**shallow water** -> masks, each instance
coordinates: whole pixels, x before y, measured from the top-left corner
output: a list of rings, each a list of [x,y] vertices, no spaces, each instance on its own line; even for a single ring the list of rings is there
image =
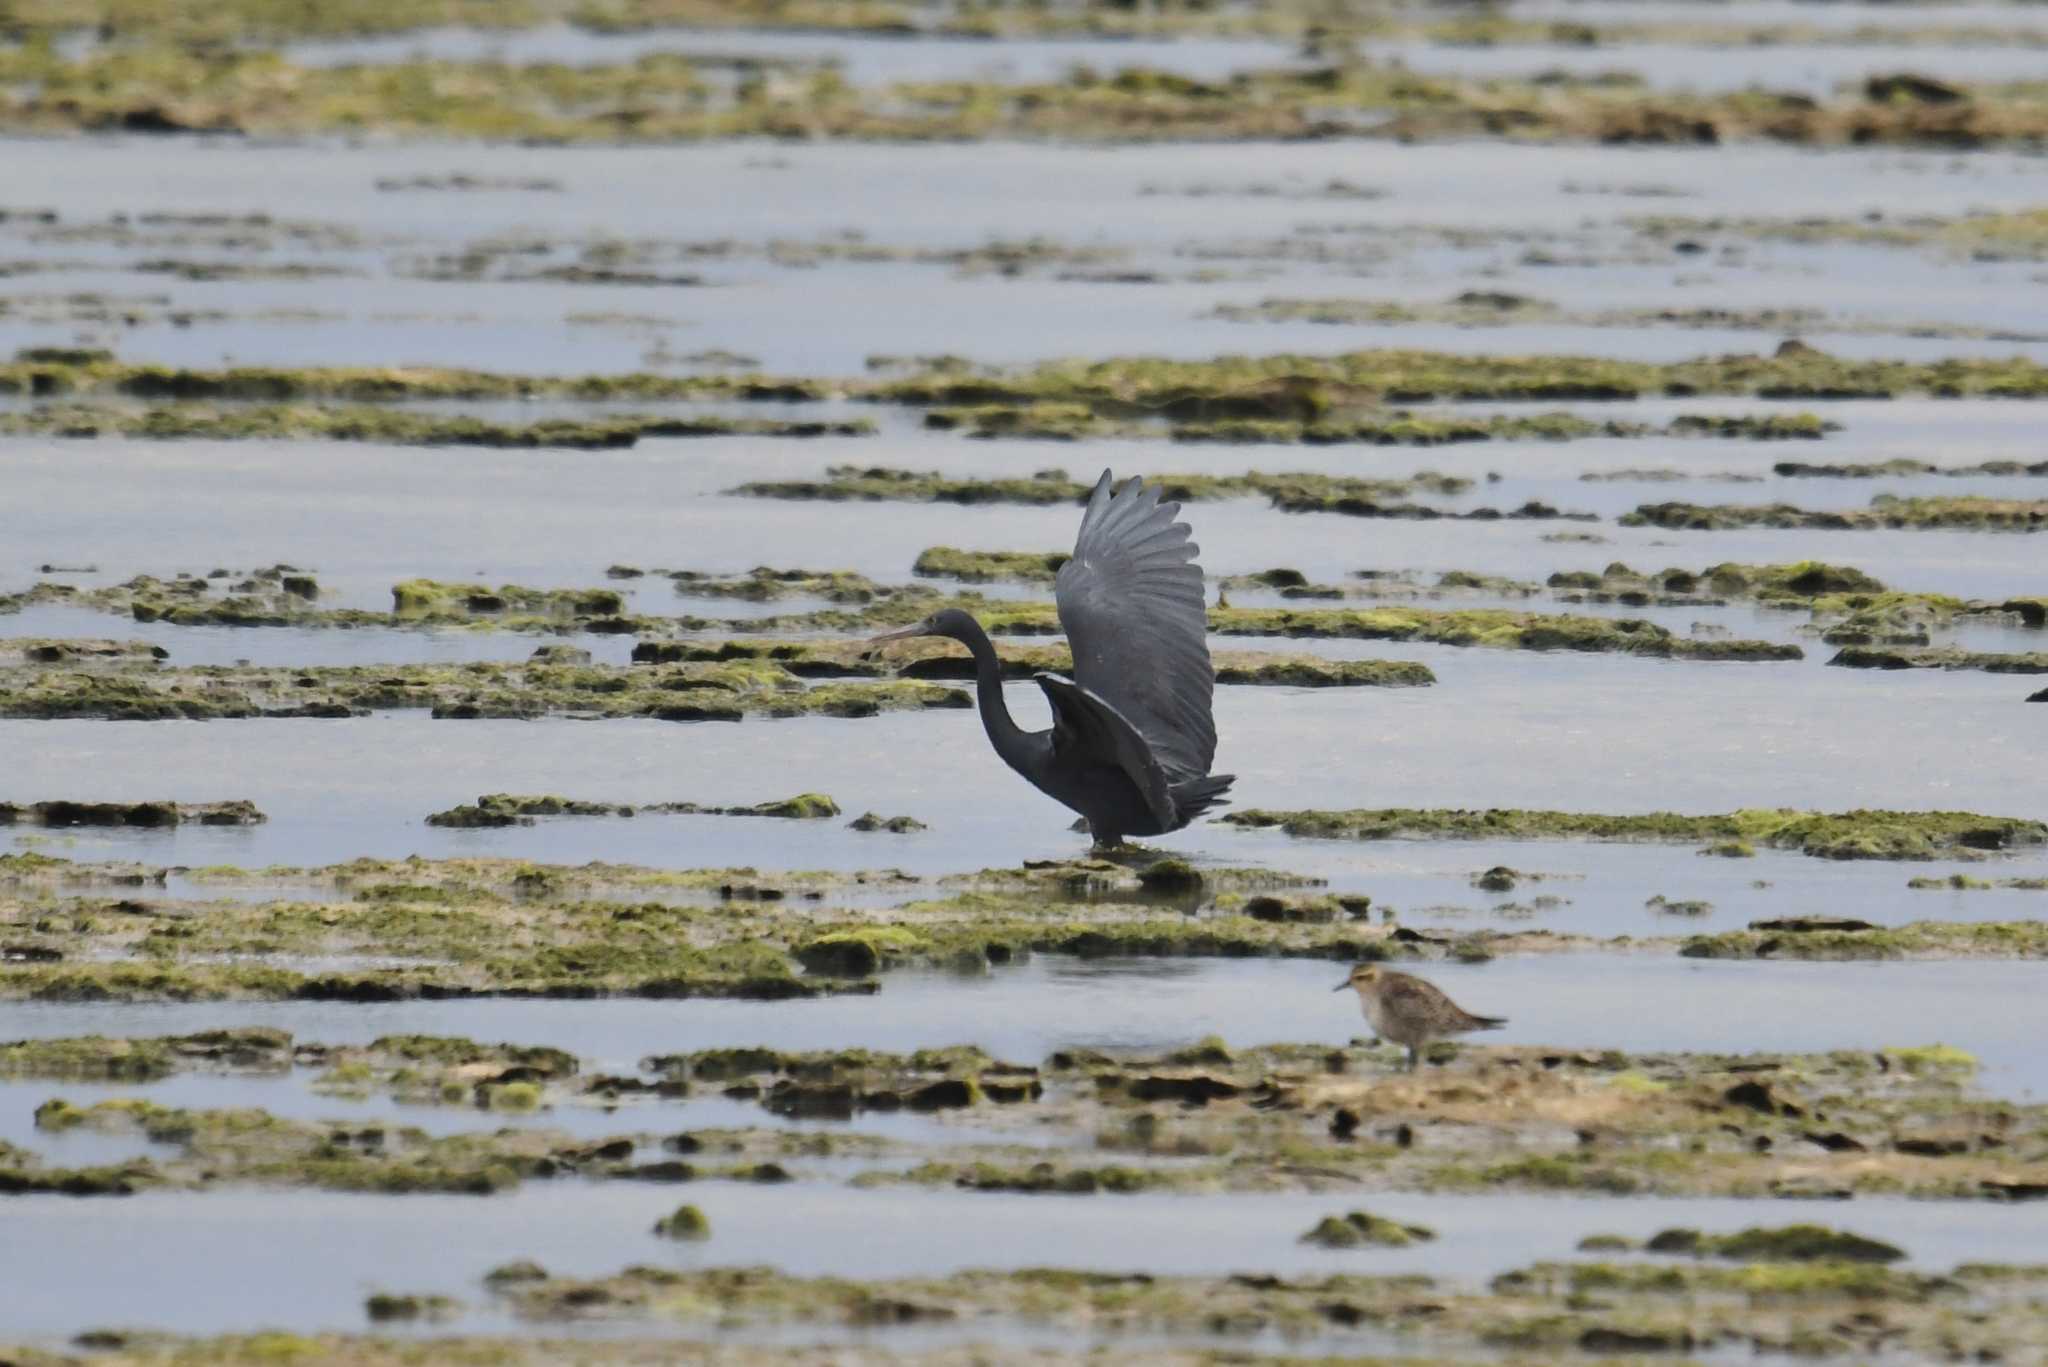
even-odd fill
[[[2043,497],[2040,478],[1780,479],[1768,474],[1776,461],[1871,462],[1906,456],[1954,467],[1995,459],[2039,460],[2036,416],[2024,402],[1897,401],[1785,406],[1820,413],[1845,429],[1818,442],[1753,442],[1679,438],[1501,441],[1431,449],[1208,446],[1154,441],[1063,443],[959,440],[882,409],[880,436],[791,442],[752,437],[649,439],[629,451],[426,451],[318,442],[28,443],[11,454],[9,480],[18,497],[0,508],[0,591],[48,578],[81,584],[285,562],[314,571],[329,606],[389,609],[392,584],[407,577],[621,589],[637,611],[722,617],[807,607],[682,597],[663,581],[605,581],[611,563],[740,574],[759,564],[854,570],[882,582],[904,582],[919,551],[941,543],[976,549],[1058,549],[1073,542],[1071,507],[832,504],[717,498],[745,480],[818,479],[831,464],[888,465],[992,478],[1056,467],[1082,478],[1107,465],[1124,474],[1300,471],[1401,479],[1427,468],[1475,480],[1473,491],[1440,506],[1512,508],[1531,498],[1611,519],[1567,528],[1605,537],[1597,546],[1546,543],[1559,523],[1444,524],[1282,514],[1251,498],[1189,508],[1212,577],[1286,565],[1329,583],[1360,569],[1469,570],[1540,582],[1555,570],[1598,569],[1617,559],[1641,569],[1818,558],[1854,565],[1898,588],[1997,598],[2044,591],[2041,548],[2030,535],[1937,531],[1788,532],[1765,529],[1708,533],[1620,527],[1610,520],[1647,501],[1857,507],[1884,492]],[[248,632],[249,650],[234,652],[234,638],[136,629],[116,618],[71,616],[58,625],[90,635],[142,635],[195,664],[271,650]],[[350,654],[377,634],[336,633],[303,662],[463,657],[506,645],[457,632],[392,659]],[[1660,423],[1680,414],[1784,411],[1779,405],[1728,399],[1573,407],[1591,417]],[[1763,475],[1763,484],[1582,482],[1580,474],[1640,468]],[[39,634],[32,616],[0,617],[5,636]],[[99,575],[40,575],[43,564],[98,566]],[[218,536],[224,518],[243,528],[230,548]]]
[[[309,1331],[362,1328],[362,1299],[372,1291],[440,1292],[482,1305],[481,1274],[511,1258],[530,1257],[561,1276],[604,1276],[632,1263],[678,1267],[773,1265],[797,1275],[920,1276],[984,1267],[1054,1266],[1196,1275],[1255,1269],[1276,1274],[1424,1272],[1469,1285],[1539,1258],[1566,1258],[1588,1232],[1645,1236],[1676,1224],[1720,1231],[1793,1219],[1785,1202],[1372,1194],[1374,1213],[1435,1227],[1438,1240],[1407,1250],[1326,1251],[1298,1242],[1301,1232],[1348,1203],[1342,1195],[1022,1197],[937,1191],[692,1184],[687,1195],[708,1216],[714,1236],[703,1244],[677,1244],[646,1233],[676,1195],[636,1184],[534,1183],[502,1197],[354,1197],[312,1193],[147,1194],[123,1200],[12,1199],[0,1273],[20,1294],[10,1327],[22,1335],[55,1336],[90,1326],[138,1326],[198,1333],[269,1326]],[[1830,1211],[1830,1221],[1906,1248],[1915,1266],[1943,1270],[1964,1259],[2028,1261],[2048,1236],[2048,1207],[1867,1200]],[[461,1322],[474,1331],[505,1323],[487,1310]]]
[[[802,719],[690,725],[637,720],[437,721],[412,711],[352,719],[129,723],[0,720],[0,745],[11,756],[0,799],[250,798],[272,818],[266,825],[83,837],[155,863],[311,865],[370,855],[499,853],[569,863],[597,857],[670,866],[867,867],[888,863],[936,873],[1068,853],[1079,847],[1065,812],[1002,769],[968,711]],[[1857,671],[1804,664],[1700,664],[1605,655],[1545,654],[1358,642],[1359,657],[1423,660],[1440,678],[1427,690],[1219,688],[1220,763],[1238,775],[1236,802],[1258,807],[1517,806],[1585,811],[1725,811],[1754,806],[1970,810],[2035,818],[2048,811],[2048,783],[2035,760],[2025,678],[1974,673]],[[621,801],[759,802],[810,790],[831,794],[848,813],[912,814],[934,829],[907,837],[853,832],[838,824],[686,816],[559,822],[495,831],[440,830],[422,824],[430,812],[503,790]],[[1242,835],[1210,823],[1160,842],[1171,849],[1231,859],[1242,857]],[[1020,725],[1044,725],[1044,700],[1028,682],[1007,689]],[[1347,738],[1343,763],[1304,765],[1333,734]]]
[[[711,346],[744,353],[774,372],[861,374],[867,356],[953,353],[991,362],[1155,352],[1194,356],[1239,349],[1335,350],[1374,342],[1480,350],[1504,344],[1492,329],[1247,326],[1207,317],[1214,306],[1273,295],[1387,294],[1441,300],[1468,288],[1509,289],[1589,307],[1752,306],[1813,308],[1885,321],[2035,331],[2025,262],[1946,260],[1931,252],[1715,242],[1710,255],[1681,258],[1627,226],[1637,215],[1675,211],[1694,218],[1941,214],[2031,206],[2038,198],[2028,159],[1989,152],[1958,158],[1911,152],[1550,148],[1539,157],[1495,144],[1448,144],[1419,159],[1394,146],[1325,143],[1126,147],[721,145],[626,149],[330,145],[308,158],[288,147],[115,139],[7,143],[9,163],[68,224],[143,210],[269,214],[343,229],[339,244],[293,239],[258,259],[339,265],[365,278],[203,283],[149,274],[147,291],[198,315],[187,327],[65,324],[0,318],[0,346],[101,342],[134,359],[174,363],[383,364],[398,360],[533,371],[631,369]],[[418,262],[506,238],[552,242],[573,262],[580,247],[641,244],[653,269],[702,276],[707,289],[410,279]],[[956,250],[1036,239],[1110,255],[1100,263],[1054,263],[1015,279],[908,263],[788,269],[753,256],[765,241],[831,242],[851,233],[884,247]],[[1510,330],[1515,348],[1665,358],[1775,345],[1774,334],[1535,327]],[[33,231],[10,254],[65,264],[64,273],[23,277],[23,291],[135,292],[139,256],[212,257],[201,247],[136,248],[44,240]],[[1828,346],[1852,354],[2002,354],[2043,344],[1828,335]],[[378,193],[376,182],[451,175],[559,181],[561,192]],[[1071,270],[1148,271],[1159,283],[1110,285],[1056,277]],[[1384,192],[1380,199],[1315,199],[1331,181]],[[1647,185],[1688,194],[1672,201],[1586,191]],[[703,258],[689,246],[730,240],[741,254]],[[697,192],[682,206],[647,185],[691,185]]]

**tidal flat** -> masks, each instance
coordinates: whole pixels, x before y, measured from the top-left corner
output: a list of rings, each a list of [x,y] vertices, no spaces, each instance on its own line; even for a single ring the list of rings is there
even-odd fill
[[[2048,953],[2048,786],[2039,761],[2044,633],[2044,96],[2038,6],[1516,1],[1482,15],[1425,5],[584,0],[17,4],[0,27],[0,463],[0,1359],[54,1363],[1232,1362],[2039,1361],[2048,1273],[2048,1082],[2037,1009]],[[990,752],[958,646],[865,638],[958,607],[989,626],[1018,721],[1046,724],[1036,673],[1073,667],[1052,599],[1084,499],[1102,468],[1167,484],[1201,544],[1225,811],[1110,858]],[[1358,961],[1417,976],[1502,1027],[1426,1047],[1414,1072],[1335,987]]]

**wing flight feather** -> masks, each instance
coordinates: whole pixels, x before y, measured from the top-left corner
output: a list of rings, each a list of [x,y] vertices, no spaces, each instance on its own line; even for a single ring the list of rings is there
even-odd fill
[[[1104,471],[1089,499],[1072,557],[1056,575],[1056,605],[1072,651],[1075,683],[1110,705],[1137,730],[1171,783],[1207,775],[1214,758],[1213,669],[1208,650],[1203,577],[1187,524],[1178,521],[1179,503],[1160,501],[1160,491],[1135,479],[1112,491],[1110,472]]]

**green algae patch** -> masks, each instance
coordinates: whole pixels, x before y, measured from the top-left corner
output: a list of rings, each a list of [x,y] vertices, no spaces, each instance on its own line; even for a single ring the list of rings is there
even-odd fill
[[[243,1027],[181,1036],[149,1038],[87,1037],[26,1040],[0,1045],[0,1077],[64,1079],[86,1081],[145,1082],[159,1080],[183,1069],[212,1066],[275,1072],[290,1067],[291,1035],[269,1027]]]
[[[696,1205],[685,1204],[655,1222],[652,1232],[664,1238],[685,1241],[701,1241],[710,1238],[711,1228],[709,1220]]]
[[[796,946],[792,952],[806,972],[831,976],[864,977],[880,971],[884,967],[918,957],[930,948],[929,941],[915,932],[901,926],[877,926],[822,935]]]
[[[1907,886],[1912,890],[1985,891],[1996,889],[2027,891],[2048,891],[2048,878],[2030,877],[1987,879],[1959,873],[1943,877],[1917,877],[1909,880]]]
[[[2048,500],[2003,499],[1983,496],[1933,497],[1899,497],[1880,494],[1866,509],[1814,510],[1783,503],[1763,505],[1706,505],[1678,502],[1642,505],[1619,520],[1623,526],[1705,531],[1753,528],[1834,530],[1912,529],[2032,532],[2048,528]]]
[[[461,1304],[451,1297],[436,1295],[373,1293],[364,1302],[365,1316],[374,1323],[417,1322],[445,1323],[456,1318],[461,1314]]]
[[[632,657],[640,663],[701,663],[742,660],[768,661],[802,678],[905,678],[941,681],[971,681],[975,676],[974,658],[955,644],[935,639],[915,639],[892,643],[880,651],[864,640],[793,641],[771,638],[728,638],[715,641],[667,640],[637,642]],[[1339,660],[1316,655],[1258,651],[1217,650],[1211,653],[1217,683],[1228,685],[1306,687],[1417,687],[1433,685],[1436,676],[1425,666],[1413,661]],[[1028,645],[1004,642],[997,652],[1003,678],[1022,680],[1043,672],[1072,675],[1072,655],[1066,644]]]
[[[157,401],[326,402],[381,404],[412,400],[484,400],[556,398],[589,402],[750,398],[787,400],[836,397],[837,386],[804,387],[803,383],[741,374],[668,376],[644,372],[577,376],[523,375],[445,367],[233,367],[214,370],[125,363],[104,352],[54,354],[33,350],[18,352],[13,362],[0,362],[0,391],[47,396],[102,394]]]
[[[1689,308],[1572,309],[1544,299],[1495,291],[1471,290],[1443,301],[1417,302],[1348,297],[1315,298],[1273,297],[1250,304],[1222,304],[1207,316],[1240,323],[1273,322],[1350,326],[1433,324],[1464,328],[1522,326],[1532,323],[1597,328],[1689,328],[1790,334],[1819,332],[1903,336],[1987,336],[1991,330],[1957,325],[1839,318],[1817,309],[1699,307]],[[1671,433],[1771,439],[1815,439],[1839,427],[1806,413],[1801,421],[1781,422],[1773,416],[1734,415],[1681,419],[1664,430]]]
[[[1794,850],[1815,857],[1835,859],[1932,859],[1966,851],[1996,851],[2048,844],[2048,824],[2019,818],[1989,817],[1970,813],[1858,811],[1836,814],[1760,809],[1701,816],[1661,813],[1622,816],[1523,809],[1391,809],[1274,811],[1249,809],[1223,815],[1222,822],[1249,828],[1278,828],[1296,837],[1365,840],[1410,839],[1577,839],[1714,844],[1733,841]]]
[[[567,590],[540,590],[511,585],[494,588],[481,584],[412,579],[394,585],[392,612],[400,618],[458,620],[484,614],[521,613],[575,620],[599,617],[616,617],[624,611],[624,597],[611,589]]]
[[[859,604],[916,590],[880,585],[862,575],[847,571],[828,571],[758,566],[744,574],[727,576],[680,570],[654,571],[667,577],[679,595],[763,602],[789,597],[815,597],[838,603]],[[618,578],[618,566],[607,573]]]
[[[959,1046],[897,1054],[861,1049],[796,1053],[749,1047],[705,1050],[688,1055],[655,1056],[643,1064],[668,1079],[687,1079],[698,1086],[724,1085],[725,1096],[755,1099],[770,1112],[787,1118],[849,1120],[864,1112],[944,1112],[991,1105],[1005,1107],[1036,1101],[1044,1092],[1038,1067],[997,1061],[975,1046]]]
[[[151,1176],[165,1186],[200,1190],[219,1185],[289,1186],[362,1193],[485,1195],[511,1189],[526,1181],[573,1174],[606,1175],[603,1158],[551,1131],[515,1128],[432,1136],[412,1127],[374,1123],[358,1128],[281,1118],[258,1109],[190,1109],[162,1106],[143,1099],[116,1099],[77,1109],[72,1125],[107,1134],[138,1136],[179,1150],[176,1156],[157,1162]]]
[[[926,1163],[893,1179],[909,1185],[948,1186],[967,1191],[1035,1195],[1128,1195],[1161,1190],[1194,1190],[1210,1184],[1204,1174],[1121,1165],[1076,1165],[1046,1161],[1020,1166],[982,1162],[961,1164],[941,1162]],[[891,1179],[871,1174],[870,1185],[884,1185]]]
[[[787,956],[775,946],[741,938],[703,946],[654,939],[644,927],[670,918],[643,914],[639,926],[607,912],[545,934],[535,943],[479,942],[470,927],[421,927],[400,943],[415,954],[431,943],[446,950],[447,960],[411,966],[312,972],[261,959],[276,953],[276,935],[230,926],[165,945],[141,944],[149,960],[10,962],[0,969],[0,999],[52,1002],[260,1000],[334,1001],[363,1003],[490,996],[790,999],[833,990],[830,985],[798,979]],[[245,945],[250,962],[176,961],[173,954],[202,954],[219,942]],[[418,905],[401,901],[390,904],[394,913],[417,914]],[[326,936],[348,942],[349,930],[330,926]]]
[[[1889,1063],[1916,1077],[1970,1077],[1978,1071],[1979,1062],[1974,1055],[1952,1046],[1934,1045],[1886,1049],[1881,1056]]]
[[[751,481],[731,491],[736,495],[793,501],[876,502],[888,501],[1045,506],[1085,502],[1092,486],[1072,479],[1062,470],[1044,470],[1028,477],[974,478],[893,468],[837,465],[828,468],[822,480]],[[1155,475],[1148,478],[1165,499],[1183,502],[1262,496],[1286,511],[1308,511],[1312,506],[1385,505],[1412,509],[1411,516],[1453,516],[1404,503],[1393,503],[1419,494],[1445,496],[1466,492],[1470,481],[1423,471],[1408,479],[1370,479],[1309,473],[1251,473],[1239,475]],[[943,557],[933,563],[972,569],[974,563]]]
[[[162,647],[145,641],[83,638],[16,638],[0,643],[0,658],[10,664],[68,665],[113,662],[137,662],[167,659],[170,653]],[[25,599],[26,595],[0,595],[0,613],[15,610]]]
[[[133,1195],[156,1185],[160,1180],[156,1167],[146,1159],[121,1165],[77,1168],[50,1168],[37,1165],[12,1165],[5,1154],[0,1154],[0,1196],[41,1194],[81,1197]]]
[[[1895,71],[1822,99],[1769,91],[1663,92],[1627,75],[1431,76],[1360,59],[1352,43],[1396,35],[1468,45],[1600,42],[1604,31],[1581,23],[1490,15],[1446,19],[1322,12],[1310,6],[1183,7],[1166,18],[1118,4],[1004,10],[979,5],[933,13],[916,4],[749,1],[738,5],[629,0],[518,4],[505,13],[439,2],[409,20],[388,3],[351,3],[340,14],[303,17],[280,5],[242,0],[218,14],[185,4],[146,8],[130,29],[129,8],[94,2],[66,18],[46,0],[28,0],[33,19],[0,68],[9,84],[33,91],[4,110],[9,132],[50,134],[116,130],[303,138],[352,134],[546,144],[687,143],[738,138],[934,142],[1035,139],[1111,144],[1198,140],[1397,139],[1405,143],[1488,137],[1541,148],[1564,142],[1693,146],[1760,141],[1819,147],[1889,145],[1936,149],[2031,148],[2048,136],[2048,115],[2037,83],[1950,83]],[[835,65],[757,59],[734,81],[715,57],[656,52],[608,65],[434,59],[303,65],[251,39],[394,33],[456,20],[492,28],[569,20],[605,30],[754,26],[904,39],[935,33],[980,40],[1008,33],[1151,38],[1191,32],[1292,42],[1316,60],[1207,79],[1138,64],[1107,71],[1079,63],[1056,80],[921,80],[855,87]],[[696,284],[697,276],[647,276],[602,265],[548,267],[542,275],[574,281]],[[52,41],[82,29],[128,40],[75,48]],[[1782,41],[1783,28],[1741,28],[1721,42]],[[1639,41],[1669,41],[1658,27],[1631,24],[1612,31]],[[1357,198],[1371,191],[1340,181],[1334,197]]]
[[[156,400],[384,404],[407,400],[554,398],[593,403],[632,401],[858,399],[925,409],[966,404],[1075,404],[1102,415],[1145,415],[1188,424],[1246,420],[1310,423],[1350,411],[1371,416],[1375,403],[1620,401],[1652,396],[1753,395],[1776,398],[1927,394],[1943,397],[2048,398],[2048,369],[2024,358],[1959,358],[1914,362],[1838,358],[1806,346],[1773,355],[1722,355],[1662,364],[1593,357],[1472,355],[1381,348],[1329,356],[1279,355],[1188,360],[1143,357],[1053,361],[1026,368],[929,367],[907,375],[859,382],[738,374],[526,375],[436,367],[341,367],[181,369],[122,362],[105,353],[24,352],[0,366],[0,392],[56,396],[104,394]],[[1038,502],[1065,502],[1069,481],[1063,476],[1039,481]],[[1191,491],[1216,488],[1210,476],[1181,476]],[[1569,436],[1584,419],[1573,418],[1556,433]]]
[[[0,716],[29,719],[188,720],[349,717],[387,710],[424,709],[437,719],[640,718],[668,721],[737,721],[745,717],[827,716],[857,718],[902,709],[970,707],[972,701],[959,689],[917,680],[846,681],[814,686],[772,663],[729,662],[648,668],[538,661],[510,664],[285,667],[211,666],[96,673],[0,669]]]
[[[538,817],[571,816],[599,816],[632,817],[638,814],[694,814],[765,817],[788,819],[827,819],[841,814],[837,804],[827,795],[808,793],[791,798],[737,806],[719,806],[682,802],[666,802],[635,805],[568,799],[552,795],[501,794],[482,794],[474,804],[464,804],[428,815],[426,823],[433,826],[466,828],[532,825]]]
[[[463,627],[536,632],[580,631],[615,634],[670,625],[662,620],[625,615],[625,598],[614,589],[541,589],[517,585],[495,586],[416,579],[394,585],[392,610],[384,612],[323,606],[317,580],[289,566],[281,565],[249,571],[218,570],[204,576],[186,573],[167,579],[145,574],[121,583],[82,588],[48,581],[0,600],[0,609],[50,604],[101,611],[145,622],[179,626],[333,628],[337,629]],[[129,660],[96,655],[80,664],[119,665]]]
[[[922,550],[913,563],[913,573],[923,577],[956,579],[965,582],[1013,581],[1051,583],[1058,570],[1072,557],[1062,552],[971,551],[940,545]]]
[[[850,829],[865,832],[885,832],[899,834],[907,834],[929,829],[928,824],[906,815],[885,818],[873,811],[867,811],[847,823]]]
[[[1686,957],[1721,959],[1790,959],[1823,960],[1961,958],[1996,957],[2030,959],[2048,957],[2048,926],[2032,921],[2013,922],[1918,922],[1898,927],[1850,929],[1757,929],[1695,937],[1684,942],[1678,951]]]
[[[1826,463],[1783,461],[1774,465],[1773,473],[1782,478],[1816,478],[1861,479],[1930,476],[1965,478],[1984,477],[2048,477],[2048,461],[2030,463],[2008,460],[1988,460],[1969,465],[1941,465],[1909,458],[1895,458],[1880,462],[1834,462]]]
[[[1301,1241],[1332,1249],[1345,1249],[1366,1247],[1401,1248],[1435,1239],[1435,1233],[1424,1226],[1403,1224],[1365,1211],[1352,1211],[1343,1215],[1326,1217],[1303,1236]]]
[[[1368,609],[1219,607],[1210,611],[1210,629],[1215,634],[1410,641],[1441,645],[1519,650],[1619,654],[1671,659],[1774,661],[1797,660],[1804,655],[1797,646],[1761,641],[1685,638],[1647,620],[1483,609],[1439,610],[1390,605]]]
[[[23,804],[0,802],[0,825],[32,824],[48,827],[96,826],[161,828],[189,824],[217,826],[259,825],[268,819],[253,803],[245,800],[203,803],[180,803],[172,801],[122,802],[88,802],[64,800],[52,800]]]
[[[1826,662],[1832,666],[1857,669],[1970,671],[2003,674],[2035,675],[2048,673],[2048,651],[2009,653],[1973,651],[1951,647],[1934,648],[1922,647],[1846,646]]]
[[[1757,1227],[1723,1235],[1705,1234],[1693,1229],[1679,1228],[1663,1230],[1645,1242],[1645,1251],[1742,1262],[1827,1262],[1890,1263],[1906,1258],[1905,1251],[1884,1242],[1814,1224],[1799,1224],[1775,1228]]]
[[[1140,410],[1165,416],[1314,418],[1342,401],[1405,403],[1504,401],[1620,401],[1653,396],[1752,395],[1775,398],[1839,394],[2048,397],[2048,369],[2023,359],[1898,362],[1836,358],[1809,347],[1774,355],[1725,355],[1661,364],[1591,357],[1470,355],[1414,350],[1372,349],[1331,356],[1277,355],[1190,360],[1149,357],[1055,361],[1029,368],[970,371],[937,368],[876,384],[866,395],[879,401],[928,406],[964,403],[1079,402],[1099,411]]]
[[[220,408],[194,402],[136,408],[128,405],[74,403],[0,414],[0,436],[51,436],[73,439],[113,437],[154,441],[195,440],[325,440],[402,446],[519,449],[617,450],[635,447],[643,438],[744,437],[796,438],[873,436],[875,429],[870,420],[832,421],[697,416],[689,418],[641,415],[546,419],[527,423],[510,423],[469,416],[416,413],[370,406],[248,405]]]

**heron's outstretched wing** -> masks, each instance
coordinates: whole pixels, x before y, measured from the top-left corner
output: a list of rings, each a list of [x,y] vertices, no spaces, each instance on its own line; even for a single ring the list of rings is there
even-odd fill
[[[1171,830],[1180,825],[1169,779],[1149,745],[1129,719],[1093,692],[1057,675],[1041,672],[1034,676],[1050,702],[1054,713],[1053,744],[1055,757],[1121,768],[1136,786],[1163,830]]]
[[[1105,470],[1090,496],[1072,557],[1057,573],[1057,608],[1072,651],[1075,682],[1119,711],[1142,734],[1159,764],[1174,782],[1208,774],[1217,743],[1212,712],[1214,674],[1208,650],[1203,578],[1188,526],[1176,520],[1179,504],[1159,502],[1159,490],[1133,479],[1112,493],[1110,473]]]

